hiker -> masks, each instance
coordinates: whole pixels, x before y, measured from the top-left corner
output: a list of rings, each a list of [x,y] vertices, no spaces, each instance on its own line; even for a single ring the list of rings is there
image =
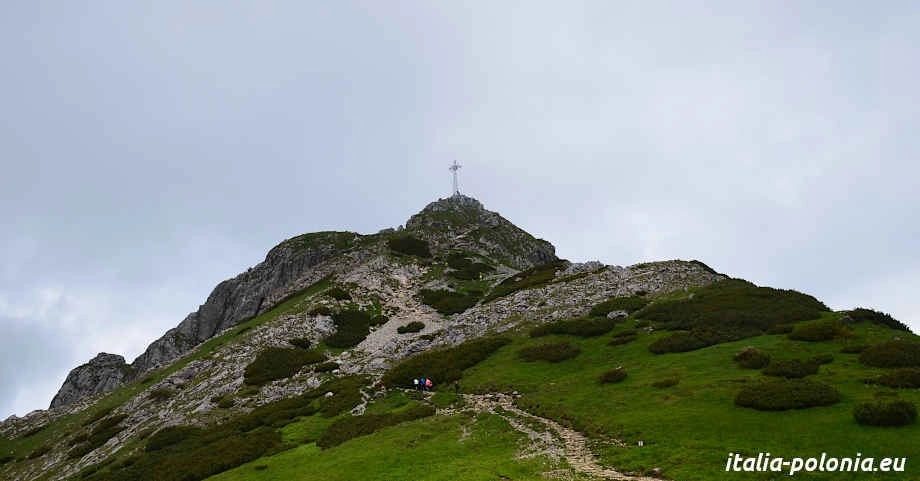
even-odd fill
[[[427,380],[423,377],[421,378],[420,379],[420,389],[418,390],[422,391],[426,390],[426,382]]]
[[[417,392],[419,389],[419,380],[418,378],[414,378],[413,381],[413,387]]]
[[[459,379],[458,379],[454,381],[454,384],[455,394],[458,394],[459,392],[460,385],[459,384]]]
[[[430,391],[433,386],[433,384],[431,380],[430,379],[426,379],[426,390],[429,391]]]

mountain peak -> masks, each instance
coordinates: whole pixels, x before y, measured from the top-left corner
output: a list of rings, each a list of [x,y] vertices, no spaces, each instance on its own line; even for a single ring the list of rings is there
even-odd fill
[[[557,260],[554,246],[545,240],[535,238],[497,213],[486,209],[480,201],[471,197],[459,194],[429,203],[424,209],[410,218],[405,225],[407,231],[432,243],[439,249],[448,250],[467,250],[493,258],[516,269],[525,269]]]

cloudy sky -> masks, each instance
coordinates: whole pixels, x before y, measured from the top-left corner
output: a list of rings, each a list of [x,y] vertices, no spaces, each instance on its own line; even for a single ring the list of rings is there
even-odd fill
[[[920,8],[914,3],[713,2],[691,9],[686,2],[356,2],[156,2],[3,2],[0,12],[0,416],[45,408],[70,369],[104,350],[132,358],[201,303],[216,283],[260,262],[275,243],[302,232],[335,229],[368,233],[404,223],[411,214],[450,191],[449,162],[461,161],[461,188],[523,228],[554,243],[561,257],[622,265],[670,258],[701,259],[718,270],[765,285],[798,289],[817,296],[836,310],[866,305],[890,312],[920,331],[920,240],[919,138]]]

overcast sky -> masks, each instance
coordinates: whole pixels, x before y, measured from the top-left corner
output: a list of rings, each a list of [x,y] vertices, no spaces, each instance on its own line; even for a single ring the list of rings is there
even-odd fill
[[[378,2],[44,2],[23,0],[0,5],[0,416],[46,407],[70,369],[102,351],[123,354],[130,362],[152,341],[202,303],[216,283],[260,262],[272,245],[299,233],[333,229],[369,233],[400,224],[430,201],[450,194],[449,162],[461,161],[461,189],[528,231],[553,243],[563,258],[621,265],[676,258],[700,259],[720,271],[764,285],[804,290],[837,309],[865,306],[885,310],[920,331],[920,195],[918,191],[920,10],[914,2],[816,2],[723,2],[692,9],[687,2]]]

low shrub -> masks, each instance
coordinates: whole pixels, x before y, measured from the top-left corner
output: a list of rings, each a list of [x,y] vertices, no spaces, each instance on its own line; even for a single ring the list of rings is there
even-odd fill
[[[311,339],[307,338],[291,338],[293,339],[288,339],[288,343],[294,346],[304,349],[312,349],[312,343]]]
[[[423,352],[400,362],[388,370],[381,379],[382,384],[391,387],[401,386],[406,387],[411,386],[414,378],[423,377],[430,378],[436,384],[448,383],[460,378],[462,371],[475,365],[484,360],[500,348],[510,343],[510,339],[502,337],[482,338],[468,341],[453,347]]]
[[[847,314],[856,322],[870,322],[874,324],[882,325],[896,330],[907,331],[909,332],[909,328],[905,324],[886,313],[864,308],[856,308]]]
[[[397,328],[397,332],[400,334],[412,333],[416,333],[424,329],[425,325],[423,322],[417,321],[413,321],[405,325]]]
[[[616,321],[602,317],[582,317],[574,319],[557,321],[540,325],[533,328],[529,333],[531,337],[540,337],[552,334],[572,335],[582,337],[594,337],[602,335],[610,331],[615,327]]]
[[[816,374],[820,364],[811,359],[807,360],[795,359],[789,359],[787,360],[773,360],[761,373],[770,376],[789,378],[802,378],[806,376]]]
[[[526,347],[522,348],[518,353],[518,357],[525,362],[547,361],[555,363],[560,362],[576,357],[581,352],[580,348],[566,341],[549,343]]]
[[[831,386],[821,383],[805,379],[778,379],[750,383],[742,387],[736,396],[734,401],[736,405],[766,411],[778,411],[830,405],[839,402],[840,398],[839,392]]]
[[[274,380],[286,378],[294,375],[307,365],[322,362],[327,360],[326,356],[319,352],[300,349],[291,349],[272,347],[260,352],[254,361],[247,366],[244,373],[244,382],[249,385],[263,385]]]
[[[148,438],[145,448],[146,452],[156,451],[179,443],[180,442],[193,437],[200,437],[204,431],[200,428],[191,426],[168,426],[158,431]]]
[[[553,262],[542,264],[521,272],[504,280],[493,288],[491,292],[486,296],[483,302],[488,302],[492,300],[506,296],[517,291],[539,287],[546,285],[552,282],[557,271],[566,267],[567,262],[563,260],[558,260]]]
[[[603,384],[617,383],[623,381],[628,376],[625,368],[621,367],[616,368],[605,372],[600,376],[600,383]]]
[[[370,331],[370,325],[371,317],[368,312],[352,308],[333,314],[332,318],[336,328],[336,332],[325,339],[325,343],[330,347],[341,348],[353,347],[357,345],[366,338]]]
[[[149,398],[155,402],[161,402],[170,399],[176,392],[172,389],[167,387],[163,387],[154,389],[148,394],[148,398]]]
[[[473,261],[468,258],[462,253],[452,253],[447,256],[447,264],[452,270],[448,274],[456,279],[465,280],[478,280],[482,274],[493,271],[495,269],[486,263]]]
[[[695,350],[721,343],[739,339],[748,336],[732,336],[728,332],[724,332],[702,329],[695,329],[688,332],[678,332],[658,339],[649,345],[648,349],[655,354],[686,352]]]
[[[329,306],[325,305],[318,305],[310,310],[307,315],[314,316],[332,316],[334,312]]]
[[[853,415],[858,424],[877,426],[900,426],[912,424],[916,421],[917,415],[917,411],[916,407],[912,402],[900,400],[892,401],[877,401],[861,402],[854,407]]]
[[[337,362],[330,361],[328,362],[321,363],[314,366],[313,370],[318,373],[323,372],[332,372],[340,367]]]
[[[209,400],[213,403],[219,408],[223,409],[227,409],[231,407],[235,404],[235,400],[229,396],[214,396]]]
[[[770,364],[771,356],[752,347],[748,347],[734,354],[733,359],[740,366],[747,369],[761,369]]]
[[[474,291],[466,294],[447,290],[434,290],[424,289],[420,291],[422,303],[432,307],[442,314],[448,315],[462,312],[476,304],[479,300],[481,296],[482,292]]]
[[[810,361],[820,365],[828,364],[833,362],[834,358],[833,354],[829,353],[822,353],[816,355],[811,358],[810,357]]]
[[[840,352],[843,353],[853,354],[857,354],[861,353],[866,350],[870,346],[867,344],[849,344],[841,347]]]
[[[68,452],[68,458],[73,459],[83,458],[82,457],[106,443],[110,439],[125,429],[119,424],[128,417],[125,413],[109,417],[98,422],[82,444],[77,445]]]
[[[620,310],[625,311],[630,314],[643,308],[648,305],[649,301],[638,296],[630,296],[628,297],[615,297],[594,306],[593,306],[588,315],[594,316],[605,317],[611,312]]]
[[[795,326],[791,324],[778,324],[771,327],[764,332],[769,335],[773,335],[788,334],[794,330]]]
[[[385,315],[381,314],[377,314],[377,315],[372,316],[370,320],[370,325],[373,326],[377,326],[385,324],[389,321],[389,318]]]
[[[367,414],[360,416],[345,417],[332,423],[321,437],[316,442],[317,446],[326,449],[343,443],[351,439],[371,434],[383,428],[401,423],[434,415],[436,411],[435,407],[425,404],[418,404],[400,412],[381,414]]]
[[[352,299],[352,296],[343,288],[339,286],[333,286],[326,291],[325,295],[339,301],[350,300]]]
[[[798,325],[789,333],[787,337],[792,340],[796,340],[812,342],[826,341],[831,340],[838,336],[843,332],[839,321],[835,320],[822,321],[803,324]]]
[[[393,251],[397,253],[425,258],[430,258],[432,255],[429,248],[428,242],[410,235],[392,238],[387,241],[388,247]]]
[[[859,359],[865,365],[876,367],[896,368],[909,367],[920,367],[920,342],[897,339],[873,345],[862,352]]]
[[[865,382],[869,384],[875,384],[895,388],[920,388],[920,368],[901,368],[873,378],[866,379]]]
[[[653,382],[649,385],[656,388],[667,388],[672,387],[678,385],[680,381],[680,377],[669,377]]]
[[[51,451],[52,447],[48,444],[44,444],[36,448],[32,451],[30,453],[27,457],[27,459],[35,459],[44,455]]]

